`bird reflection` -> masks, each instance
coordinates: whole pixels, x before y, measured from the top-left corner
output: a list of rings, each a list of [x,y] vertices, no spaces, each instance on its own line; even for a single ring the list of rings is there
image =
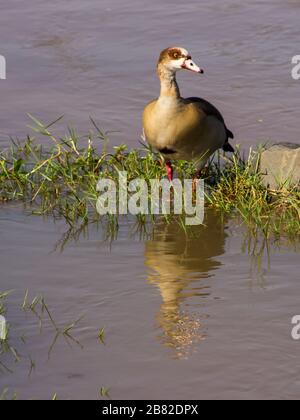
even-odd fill
[[[156,319],[161,330],[159,337],[163,344],[173,349],[173,355],[178,358],[187,357],[196,342],[205,339],[206,334],[204,322],[205,315],[201,306],[211,294],[211,287],[209,279],[214,275],[214,271],[220,268],[221,264],[216,257],[224,253],[226,234],[224,224],[218,215],[211,213],[206,216],[205,226],[198,226],[187,232],[176,223],[167,225],[163,224],[157,226],[152,239],[146,242],[145,249],[145,264],[149,268],[148,281],[159,288],[162,299],[162,303]],[[183,302],[185,302],[183,310]]]

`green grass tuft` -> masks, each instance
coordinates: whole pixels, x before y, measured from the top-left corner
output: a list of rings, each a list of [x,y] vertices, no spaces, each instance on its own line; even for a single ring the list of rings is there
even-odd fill
[[[115,147],[112,152],[108,152],[108,142],[107,133],[103,132],[92,119],[93,128],[84,139],[79,138],[75,130],[69,129],[67,135],[62,138],[56,137],[50,129],[56,122],[46,125],[35,118],[31,117],[35,124],[33,128],[39,135],[49,140],[45,142],[29,136],[24,142],[13,141],[8,149],[0,151],[0,202],[19,200],[32,206],[33,213],[41,215],[50,214],[56,217],[64,217],[68,224],[73,227],[80,221],[86,223],[101,219],[96,210],[97,193],[96,186],[100,177],[118,180],[118,171],[128,171],[128,181],[137,178],[143,178],[147,181],[165,177],[165,172],[160,155],[155,153],[144,145],[139,149],[129,150],[126,145]],[[300,226],[300,192],[295,190],[274,193],[263,186],[262,177],[259,171],[259,163],[260,151],[250,151],[249,156],[245,159],[237,148],[236,153],[229,159],[220,153],[212,160],[203,174],[206,184],[206,206],[228,214],[233,214],[241,218],[253,232],[262,232],[266,237],[284,235],[295,239],[299,238]],[[194,177],[195,169],[192,163],[180,161],[175,164],[176,175],[181,179]],[[118,229],[118,216],[104,216],[110,236],[114,236]],[[140,226],[145,225],[149,218],[140,215],[136,218]],[[166,222],[178,216],[163,216]],[[158,217],[150,216],[151,223],[155,223]],[[182,218],[178,221],[182,224]]]

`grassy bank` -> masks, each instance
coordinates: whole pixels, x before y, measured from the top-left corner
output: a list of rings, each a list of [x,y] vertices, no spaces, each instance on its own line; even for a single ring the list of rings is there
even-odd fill
[[[74,225],[80,220],[87,222],[99,219],[96,209],[97,193],[96,186],[100,177],[118,180],[118,171],[128,171],[128,181],[140,177],[146,180],[166,177],[164,168],[160,163],[160,157],[142,145],[140,149],[130,150],[124,145],[114,148],[112,152],[108,152],[108,137],[92,120],[92,129],[85,138],[80,138],[74,130],[70,129],[65,137],[59,138],[52,133],[55,123],[46,125],[33,118],[36,135],[21,142],[13,140],[9,148],[0,152],[0,202],[18,200],[31,205],[35,214],[50,214],[65,218],[70,225]],[[203,176],[206,183],[206,206],[227,213],[235,214],[242,219],[253,232],[261,231],[266,237],[286,235],[295,239],[299,237],[300,229],[300,194],[296,191],[282,191],[276,194],[263,186],[262,177],[259,171],[259,151],[251,151],[245,160],[238,151],[229,158],[219,154],[209,165]],[[176,173],[179,178],[192,178],[195,171],[193,164],[179,161],[175,166]],[[117,217],[105,217],[116,229],[118,224]],[[139,222],[146,223],[146,216],[138,216]],[[155,223],[155,218],[151,216],[151,222]]]

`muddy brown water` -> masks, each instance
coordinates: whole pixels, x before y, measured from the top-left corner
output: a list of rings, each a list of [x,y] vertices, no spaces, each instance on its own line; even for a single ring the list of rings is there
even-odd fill
[[[51,398],[56,392],[59,398],[98,398],[101,386],[110,388],[111,398],[294,398],[300,398],[300,342],[291,339],[291,317],[300,313],[299,250],[284,240],[279,243],[250,242],[245,229],[232,219],[222,220],[218,215],[206,213],[206,227],[195,228],[192,236],[187,236],[175,225],[158,224],[150,236],[141,236],[130,219],[122,222],[117,240],[111,243],[104,240],[105,233],[93,224],[75,240],[71,238],[61,250],[67,227],[64,222],[32,216],[18,205],[0,206],[0,255],[1,275],[0,290],[15,290],[7,300],[7,319],[11,326],[11,345],[20,353],[21,361],[15,365],[12,354],[1,355],[1,361],[13,372],[8,372],[2,367],[0,374],[0,392],[5,388],[23,398]],[[236,134],[236,140],[246,147],[268,139],[295,141],[298,135],[300,83],[291,79],[291,57],[299,52],[299,1],[211,1],[204,4],[194,1],[183,4],[173,0],[163,2],[91,0],[88,4],[76,0],[43,2],[14,0],[6,4],[0,15],[1,54],[7,59],[7,81],[0,80],[0,145],[7,145],[9,135],[24,136],[28,111],[47,121],[65,113],[66,124],[74,124],[83,135],[88,127],[88,115],[93,116],[104,129],[121,131],[111,135],[113,145],[124,141],[132,147],[137,146],[141,130],[140,118],[143,105],[159,91],[154,69],[159,50],[173,43],[186,46],[206,72],[204,78],[182,73],[179,78],[183,96],[200,95],[211,100],[223,111],[229,126]],[[61,336],[47,357],[55,332],[45,314],[41,333],[38,320],[32,313],[24,313],[21,308],[26,288],[31,299],[38,294],[43,295],[57,324],[61,327],[83,316],[73,333],[83,348],[73,342],[71,348]],[[97,333],[105,327],[105,346],[98,341]],[[36,367],[31,371],[31,359]]]
[[[118,239],[111,243],[103,240],[105,232],[93,225],[77,239],[67,242],[62,253],[61,247],[67,226],[63,222],[26,215],[21,209],[10,206],[0,209],[0,240],[1,290],[15,290],[7,300],[7,318],[11,326],[11,344],[21,355],[21,361],[15,365],[11,354],[2,355],[1,361],[14,372],[0,373],[0,385],[16,392],[19,398],[51,398],[55,392],[59,398],[97,398],[102,386],[110,388],[111,398],[299,398],[300,388],[299,342],[291,339],[292,317],[299,312],[299,254],[295,247],[285,243],[277,244],[250,243],[246,231],[230,219],[222,221],[218,215],[207,213],[204,227],[194,228],[192,236],[187,236],[175,225],[159,224],[148,238],[137,232],[132,220],[121,223]],[[41,333],[37,317],[30,313],[24,314],[21,308],[25,292],[28,287],[30,300],[36,295],[43,295],[56,323],[61,327],[84,316],[71,334],[85,347],[73,343],[70,348],[61,336],[48,356],[48,352],[55,335],[55,330],[45,315]],[[105,346],[97,340],[98,330],[105,327]],[[31,359],[36,367],[30,374]]]
[[[86,134],[90,114],[106,130],[117,130],[121,133],[111,135],[111,141],[115,144],[122,142],[137,147],[141,132],[141,114],[144,104],[158,95],[159,87],[155,72],[155,66],[159,52],[169,45],[182,45],[189,49],[195,60],[206,70],[203,77],[186,72],[178,75],[183,96],[202,96],[212,101],[223,112],[229,127],[235,132],[237,142],[247,146],[268,140],[277,141],[298,141],[299,102],[300,82],[291,78],[291,58],[299,53],[299,20],[300,4],[298,0],[250,1],[232,0],[201,2],[194,0],[182,3],[176,0],[158,1],[132,0],[125,2],[118,0],[91,0],[87,3],[78,0],[66,1],[54,0],[50,2],[37,0],[12,0],[2,8],[0,18],[0,53],[7,59],[7,81],[0,81],[0,142],[6,144],[8,135],[24,136],[29,131],[25,128],[28,123],[27,111],[48,122],[63,114],[65,119],[61,132],[67,124],[75,126],[81,134]]]

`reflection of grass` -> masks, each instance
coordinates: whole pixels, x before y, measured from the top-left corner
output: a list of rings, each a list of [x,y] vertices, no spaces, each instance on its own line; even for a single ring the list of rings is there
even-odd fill
[[[10,149],[0,152],[0,200],[22,200],[33,205],[35,214],[51,214],[59,217],[63,216],[72,229],[79,220],[84,223],[97,220],[105,221],[109,237],[114,238],[118,229],[118,216],[105,216],[101,219],[96,212],[96,202],[98,197],[96,186],[100,176],[118,181],[118,171],[128,171],[128,181],[137,178],[143,178],[147,181],[165,177],[164,167],[159,163],[160,157],[146,148],[128,151],[127,147],[122,145],[114,149],[113,153],[107,153],[107,135],[92,121],[94,131],[89,132],[86,139],[87,145],[82,148],[80,139],[74,130],[70,129],[64,138],[58,138],[49,130],[53,124],[45,125],[33,117],[35,124],[34,130],[51,141],[53,146],[47,148],[37,143],[35,139],[30,137],[23,143],[13,141]],[[211,161],[204,175],[207,187],[207,206],[220,210],[225,213],[236,213],[254,232],[260,231],[267,237],[271,235],[297,237],[300,230],[300,193],[295,190],[276,193],[269,191],[263,186],[258,168],[259,151],[250,151],[249,158],[243,159],[238,150],[230,160],[220,155],[216,161]],[[192,163],[180,161],[175,164],[179,179],[191,178],[195,171]],[[141,215],[136,217],[140,227],[150,219]],[[103,147],[95,147],[94,142],[100,143]],[[149,222],[156,222],[153,215]],[[167,222],[171,219],[165,216]]]

